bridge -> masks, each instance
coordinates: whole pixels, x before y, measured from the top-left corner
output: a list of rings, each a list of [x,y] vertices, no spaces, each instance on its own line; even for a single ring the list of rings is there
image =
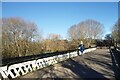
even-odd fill
[[[119,51],[112,49],[111,48],[111,52],[109,49],[100,49],[92,48],[90,49],[86,49],[82,55],[79,51],[77,51],[69,52],[65,54],[61,54],[54,56],[38,59],[24,62],[18,63],[13,64],[8,66],[7,65],[5,66],[0,67],[0,72],[3,79],[12,79],[19,80],[28,78],[34,80],[39,79],[37,80],[44,78],[73,78],[90,79],[88,78],[94,79],[98,78],[107,79],[119,79],[120,73],[120,53]]]

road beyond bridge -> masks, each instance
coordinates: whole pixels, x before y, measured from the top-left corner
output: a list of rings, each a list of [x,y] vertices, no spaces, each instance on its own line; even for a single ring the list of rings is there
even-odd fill
[[[54,65],[49,67],[44,68],[40,70],[32,72],[23,76],[19,77],[14,80],[17,80],[23,78],[30,78],[28,79],[32,80],[30,79],[35,80],[37,79],[38,80],[42,78],[47,78],[45,79],[50,78],[77,78],[86,79],[90,78],[94,79],[97,78],[112,79],[110,78],[115,79],[115,75],[114,74],[112,61],[110,53],[108,49],[97,49],[97,50],[84,54],[80,56],[74,57],[76,58],[71,58],[67,60]]]

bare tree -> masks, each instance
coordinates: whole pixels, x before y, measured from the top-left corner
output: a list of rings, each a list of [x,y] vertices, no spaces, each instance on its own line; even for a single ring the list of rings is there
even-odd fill
[[[56,40],[60,40],[62,38],[61,35],[52,33],[50,35],[49,33],[47,39]]]
[[[116,47],[118,42],[120,45],[120,20],[118,20],[112,28],[112,37],[113,39],[116,44]]]
[[[2,57],[2,19],[0,17],[0,66],[2,63],[2,59],[1,61]]]
[[[6,55],[10,57],[11,56],[21,56],[26,55],[29,51],[30,53],[31,48],[30,50],[30,41],[31,43],[33,39],[35,39],[36,34],[37,36],[37,27],[35,23],[28,21],[26,21],[20,18],[3,18],[2,21],[3,22],[2,25],[2,30],[3,28],[2,33],[2,44],[4,51],[2,52],[8,54]]]
[[[76,25],[71,26],[68,30],[68,35],[71,40],[75,39],[79,39],[77,37],[77,29]]]
[[[46,51],[44,52],[50,52],[61,51],[68,50],[69,46],[68,45],[69,42],[66,40],[62,40],[62,39],[61,35],[57,34],[55,34],[51,33],[50,35],[49,33],[47,39],[43,40],[42,44],[43,42],[43,48],[45,49],[42,49]]]
[[[103,25],[100,23],[94,20],[90,19],[89,20],[83,21],[76,25],[71,26],[68,31],[68,34],[71,40],[76,40],[76,39],[80,42],[79,40],[81,40],[90,39],[88,40],[90,44],[91,43],[91,39],[95,39],[100,38],[103,32]]]
[[[46,45],[48,50],[53,51],[51,52],[55,51],[58,51],[59,49],[59,42],[61,39],[61,35],[57,34],[56,34],[50,33],[52,34],[48,34],[47,41],[47,45]]]

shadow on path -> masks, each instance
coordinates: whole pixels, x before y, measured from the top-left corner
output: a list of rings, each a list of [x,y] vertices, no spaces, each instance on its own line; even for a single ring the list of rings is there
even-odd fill
[[[83,56],[79,56],[75,58],[71,58],[65,61],[61,62],[58,64],[56,64],[52,66],[47,67],[37,71],[31,73],[26,75],[19,78],[21,80],[21,78],[34,78],[33,80],[50,79],[56,80],[59,79],[64,79],[65,77],[65,80],[70,80],[68,79],[72,80],[77,79],[75,78],[82,80],[90,80],[88,79],[93,80],[95,79],[100,80],[107,80],[111,78],[114,78],[114,75],[112,63],[110,54],[108,50],[96,50],[96,51],[82,55]],[[17,78],[16,80],[18,80]]]
[[[110,52],[112,60],[113,68],[116,80],[119,80],[120,78],[120,52],[114,49],[111,49]]]
[[[69,69],[73,72],[81,79],[87,80],[88,79],[97,79],[95,78],[99,79],[103,79],[101,80],[106,79],[104,80],[108,79],[106,78],[100,73],[99,73],[96,71],[92,69],[85,65],[82,65],[72,59],[69,59],[69,60],[62,64],[62,66]]]

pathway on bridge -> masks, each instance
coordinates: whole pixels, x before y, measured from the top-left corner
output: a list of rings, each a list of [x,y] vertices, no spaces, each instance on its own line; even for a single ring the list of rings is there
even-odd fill
[[[86,78],[84,79],[91,78],[114,78],[114,73],[112,67],[113,69],[111,57],[108,49],[98,49],[94,51],[89,53],[84,54],[84,55],[73,58],[70,59],[60,63],[54,65],[37,71],[24,75],[26,76],[19,77],[22,78],[32,78],[36,80],[35,78],[39,78],[38,80],[42,78]]]

